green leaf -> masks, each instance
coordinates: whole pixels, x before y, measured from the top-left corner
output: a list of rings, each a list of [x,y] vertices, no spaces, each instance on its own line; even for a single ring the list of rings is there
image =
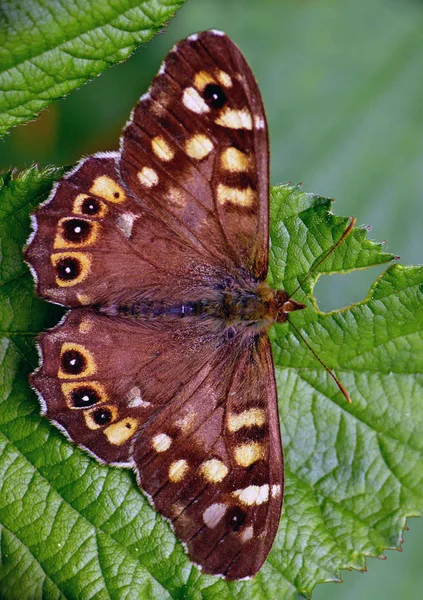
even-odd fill
[[[152,510],[137,486],[132,472],[100,465],[72,444],[40,415],[38,401],[27,385],[27,375],[38,364],[33,340],[37,332],[57,322],[63,310],[35,298],[31,276],[22,261],[21,249],[29,232],[29,211],[47,196],[51,184],[62,174],[62,169],[31,169],[20,175],[5,174],[0,182],[0,405],[0,588],[3,600],[114,598],[240,599],[296,599],[299,593],[307,597],[317,581],[336,579],[339,568],[363,568],[365,555],[380,555],[385,547],[398,547],[406,516],[422,514],[423,495],[421,386],[423,366],[423,268],[391,267],[373,286],[366,301],[328,315],[317,312],[310,294],[317,275],[307,280],[295,296],[309,306],[291,317],[301,334],[348,388],[354,403],[348,405],[335,383],[286,323],[272,327],[272,333],[286,461],[286,497],[280,529],[269,559],[254,580],[232,583],[201,574],[191,564],[166,522]],[[329,200],[303,193],[297,187],[281,186],[272,190],[271,279],[291,292],[344,231],[349,220],[331,215]],[[323,273],[341,272],[389,261],[393,256],[381,252],[381,246],[367,240],[363,229],[356,229],[318,270]]]
[[[150,40],[157,31],[168,21],[184,0],[89,0],[80,3],[69,0],[27,0],[17,5],[13,0],[6,0],[0,8],[0,88],[2,92],[0,99],[0,135],[4,135],[12,127],[30,120],[52,102],[66,95],[114,64],[128,58],[137,46]]]
[[[324,314],[314,311],[314,301],[300,291],[295,298],[309,304],[310,310],[292,315],[291,319],[315,352],[337,375],[351,395],[352,405],[348,404],[330,377],[287,324],[273,326],[272,335],[287,472],[285,509],[278,538],[269,560],[275,569],[283,572],[302,594],[308,595],[316,582],[337,579],[340,568],[365,569],[364,556],[381,556],[383,549],[399,547],[406,517],[423,514],[422,436],[423,432],[422,390],[423,378],[423,268],[396,265],[389,268],[375,283],[364,301],[342,310]],[[301,193],[298,188],[273,190],[273,215],[280,218],[272,223],[272,274],[277,283],[284,283],[288,291],[302,279],[312,265],[340,236],[348,221],[323,212],[321,206],[330,207],[324,199]],[[381,253],[381,245],[365,240],[365,229],[355,229],[352,234],[318,270],[325,273],[343,272],[387,261],[393,256]]]

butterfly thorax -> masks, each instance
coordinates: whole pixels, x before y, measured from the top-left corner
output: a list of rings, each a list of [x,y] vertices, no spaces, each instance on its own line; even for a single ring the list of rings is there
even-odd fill
[[[287,314],[295,310],[304,309],[304,305],[290,299],[287,291],[271,289],[265,282],[245,285],[233,284],[215,292],[208,297],[195,300],[186,300],[178,302],[142,300],[105,307],[101,311],[132,319],[143,320],[151,320],[166,316],[183,318],[188,317],[208,318],[219,322],[225,327],[246,326],[265,331],[274,322],[283,322],[287,320]]]

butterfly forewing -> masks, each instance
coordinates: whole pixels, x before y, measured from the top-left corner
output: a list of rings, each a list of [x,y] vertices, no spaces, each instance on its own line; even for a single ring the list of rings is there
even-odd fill
[[[130,189],[172,228],[204,251],[212,253],[220,262],[237,266],[262,279],[267,273],[268,241],[268,144],[266,120],[260,94],[250,68],[238,49],[226,36],[211,32],[205,32],[190,37],[175,46],[164,62],[149,91],[140,100],[122,138],[121,174]]]
[[[236,46],[221,32],[211,31],[193,35],[175,46],[164,62],[149,91],[140,99],[123,133],[120,153],[101,153],[84,159],[56,185],[48,201],[33,216],[34,231],[25,252],[41,296],[73,308],[59,325],[39,337],[41,364],[30,380],[40,397],[43,411],[70,438],[103,462],[134,467],[139,484],[158,511],[169,519],[193,561],[206,572],[236,579],[254,575],[265,560],[277,532],[283,496],[283,465],[274,374],[267,328],[270,291],[259,292],[268,270],[268,138],[262,99],[250,69]]]
[[[35,231],[26,250],[26,257],[36,277],[38,293],[50,300],[68,306],[121,303],[144,297],[154,300],[180,300],[189,296],[200,298],[223,278],[221,265],[203,256],[147,209],[126,189],[117,172],[118,156],[108,153],[86,158],[68,175],[57,184],[48,202],[40,208],[33,217]]]

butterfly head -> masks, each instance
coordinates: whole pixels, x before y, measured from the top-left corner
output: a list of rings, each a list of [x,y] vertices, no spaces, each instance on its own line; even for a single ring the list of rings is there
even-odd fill
[[[266,282],[258,284],[257,293],[264,313],[261,319],[263,327],[265,330],[274,322],[282,323],[288,321],[288,314],[294,311],[305,309],[305,305],[292,299],[288,293],[284,290],[279,290],[271,289]]]
[[[274,293],[274,300],[276,309],[276,313],[275,322],[283,322],[287,321],[287,315],[292,312],[305,309],[306,305],[303,304],[294,300],[288,296],[287,292],[280,290],[276,290]]]

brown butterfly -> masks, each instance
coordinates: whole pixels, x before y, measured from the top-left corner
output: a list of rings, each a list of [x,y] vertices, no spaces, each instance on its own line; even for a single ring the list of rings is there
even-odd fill
[[[139,484],[157,511],[169,520],[191,558],[203,571],[236,580],[256,574],[271,549],[279,524],[283,494],[283,462],[274,371],[268,329],[273,322],[284,322],[289,312],[305,307],[289,298],[287,292],[272,290],[265,282],[268,268],[269,228],[268,136],[262,99],[251,70],[239,50],[225,34],[214,30],[193,35],[172,48],[147,93],[141,98],[123,132],[120,153],[99,153],[84,159],[55,186],[49,199],[35,213],[25,256],[37,283],[37,293],[50,301],[72,308],[58,325],[39,337],[41,364],[30,380],[40,398],[43,413],[73,441],[104,463],[134,468]]]

